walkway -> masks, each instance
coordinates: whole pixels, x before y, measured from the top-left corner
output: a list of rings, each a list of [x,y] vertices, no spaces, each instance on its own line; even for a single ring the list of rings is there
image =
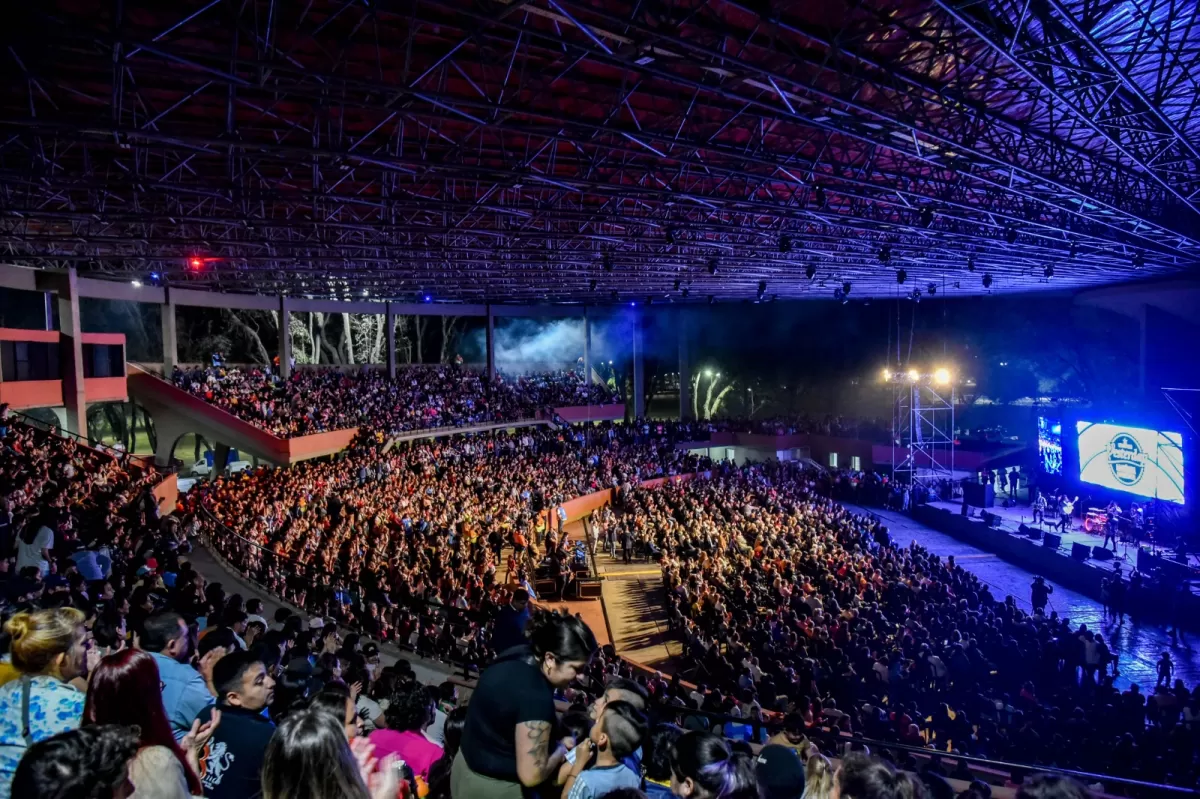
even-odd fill
[[[1124,688],[1131,682],[1139,683],[1145,693],[1152,692],[1157,678],[1156,664],[1163,651],[1169,651],[1176,664],[1176,677],[1185,681],[1189,688],[1200,682],[1200,640],[1193,634],[1184,636],[1175,644],[1163,626],[1140,623],[1127,618],[1124,626],[1103,618],[1103,608],[1094,600],[1057,584],[1050,583],[1055,588],[1048,608],[1071,620],[1073,626],[1085,623],[1091,631],[1099,631],[1114,652],[1120,656],[1118,687]],[[998,599],[1012,594],[1023,609],[1030,610],[1029,589],[1034,575],[994,555],[927,527],[902,514],[843,503],[850,511],[878,516],[883,519],[895,543],[906,545],[914,541],[939,556],[954,556],[956,561],[989,585]]]
[[[661,571],[655,563],[638,559],[627,566],[620,557],[613,558],[601,550],[595,557],[598,573],[603,578],[602,595],[606,614],[614,645],[619,654],[637,663],[667,673],[674,673],[674,659],[682,654],[684,646],[669,632],[667,611],[665,606]]]

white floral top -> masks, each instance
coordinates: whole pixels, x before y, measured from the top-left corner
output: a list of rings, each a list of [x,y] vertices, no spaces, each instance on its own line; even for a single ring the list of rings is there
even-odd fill
[[[85,694],[75,688],[52,677],[38,676],[31,680],[29,711],[30,728],[33,742],[39,742],[56,734],[78,728],[82,722]],[[22,680],[15,679],[0,687],[0,799],[10,799],[11,783],[18,764],[26,749],[26,744],[22,734]]]

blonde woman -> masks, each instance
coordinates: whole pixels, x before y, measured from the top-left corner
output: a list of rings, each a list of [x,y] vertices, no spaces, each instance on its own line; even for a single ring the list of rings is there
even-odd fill
[[[806,760],[805,787],[801,799],[829,799],[833,794],[833,768],[829,759],[822,754],[813,754]]]
[[[79,728],[83,713],[85,694],[68,683],[73,679],[86,674],[88,634],[84,626],[84,614],[75,608],[58,608],[14,615],[4,627],[11,637],[10,653],[18,676],[0,687],[0,799],[8,799],[15,769],[28,746],[59,733]]]

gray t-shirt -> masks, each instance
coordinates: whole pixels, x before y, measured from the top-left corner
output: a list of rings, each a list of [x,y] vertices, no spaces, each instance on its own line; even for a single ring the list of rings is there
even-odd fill
[[[584,771],[577,777],[566,799],[598,799],[611,792],[623,788],[640,788],[640,778],[624,764],[618,764],[613,766],[592,768]]]

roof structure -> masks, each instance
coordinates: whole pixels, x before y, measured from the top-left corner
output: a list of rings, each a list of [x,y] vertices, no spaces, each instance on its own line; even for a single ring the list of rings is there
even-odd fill
[[[1195,0],[839,0],[765,3],[752,0],[184,0],[38,0],[9,8],[0,92],[0,258],[48,268],[74,265],[87,276],[292,295],[512,302],[745,299],[1005,292],[1104,284],[1192,269],[1200,262],[1200,27]]]

